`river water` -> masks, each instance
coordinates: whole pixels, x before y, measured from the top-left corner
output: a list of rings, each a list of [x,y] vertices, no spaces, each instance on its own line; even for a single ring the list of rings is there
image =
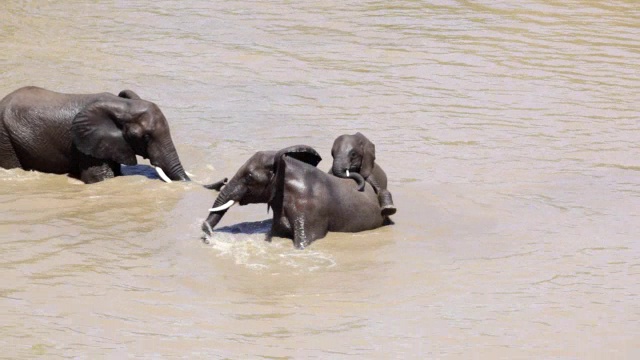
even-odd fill
[[[127,176],[88,186],[62,175],[0,169],[0,340],[5,358],[121,358],[128,356],[155,358],[475,358],[479,359],[548,358],[638,358],[640,352],[640,8],[635,0],[407,1],[254,2],[256,1],[71,1],[3,2],[0,6],[0,97],[26,84],[63,92],[86,93],[132,89],[160,106],[169,121],[176,149],[195,182],[166,184],[146,177],[145,165],[130,168]],[[360,131],[376,144],[378,162],[386,171],[398,210],[392,226],[356,234],[333,233],[301,252],[287,239],[262,240],[270,222],[265,205],[237,207],[228,212],[209,246],[200,241],[200,225],[217,194],[197,185],[228,177],[255,152],[302,143],[315,147],[324,158],[318,167],[329,169],[331,144],[338,135]]]

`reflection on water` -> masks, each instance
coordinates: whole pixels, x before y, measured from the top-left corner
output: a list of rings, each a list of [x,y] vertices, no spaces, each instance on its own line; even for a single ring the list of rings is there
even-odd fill
[[[193,182],[164,184],[143,159],[138,166],[125,168],[125,176],[88,186],[66,176],[0,169],[0,305],[4,310],[0,339],[9,358],[136,356],[231,358],[276,357],[452,358],[635,358],[639,353],[640,248],[636,240],[640,222],[638,103],[640,99],[640,25],[635,1],[529,1],[501,3],[482,1],[269,3],[188,1],[159,1],[152,4],[63,2],[7,3],[0,12],[0,96],[29,84],[65,92],[114,92],[127,88],[158,104],[167,118],[184,167],[193,174]],[[398,211],[392,226],[358,234],[330,234],[304,251],[295,250],[290,239],[263,240],[271,220],[264,206],[233,207],[207,245],[202,242],[200,225],[217,194],[200,186],[232,175],[253,152],[304,143],[315,147],[325,160],[318,166],[326,170],[331,162],[330,147],[337,135],[361,131],[376,144],[378,162],[387,172]]]

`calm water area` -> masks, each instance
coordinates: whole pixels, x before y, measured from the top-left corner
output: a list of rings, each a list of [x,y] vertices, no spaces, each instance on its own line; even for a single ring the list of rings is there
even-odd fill
[[[5,1],[0,4],[0,98],[26,84],[69,93],[117,92],[128,88],[159,105],[169,122],[174,143],[193,182],[167,184],[151,178],[144,159],[124,176],[88,186],[63,175],[0,169],[0,358],[194,358],[223,359],[638,359],[640,355],[640,4],[636,0],[408,1]],[[262,241],[271,223],[266,204],[235,207],[227,213],[209,245],[202,243],[200,226],[217,194],[199,186],[232,175],[253,153],[298,144],[310,144],[322,155],[321,169],[331,166],[330,146],[338,135],[360,131],[376,144],[378,163],[385,169],[398,211],[391,226],[355,234],[332,233],[299,252],[287,238]]]

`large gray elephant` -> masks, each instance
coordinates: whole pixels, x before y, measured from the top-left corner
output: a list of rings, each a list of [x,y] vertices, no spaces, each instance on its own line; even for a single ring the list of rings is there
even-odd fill
[[[267,237],[268,241],[273,236],[289,237],[293,239],[296,248],[302,249],[315,240],[325,237],[328,231],[345,232],[355,232],[373,229],[390,222],[388,217],[381,214],[377,196],[373,188],[368,183],[362,192],[356,191],[358,185],[351,180],[339,178],[321,171],[315,167],[322,159],[312,147],[298,145],[278,151],[259,152],[253,155],[238,171],[218,195],[202,228],[205,233],[210,235],[228,209],[236,203],[243,205],[251,203],[267,203],[273,210],[273,226]]]
[[[163,180],[190,180],[182,166],[172,140],[167,120],[156,104],[143,100],[132,90],[124,90],[117,96],[109,93],[89,94],[63,94],[36,87],[24,87],[13,92],[0,101],[0,166],[7,169],[20,168],[58,174],[68,174],[87,183],[95,183],[121,174],[120,165],[137,165],[136,154],[148,159]]]
[[[375,161],[375,145],[361,133],[359,132],[353,135],[340,135],[334,142],[332,149],[333,164],[329,172],[336,176],[344,178],[353,178],[358,184],[358,191],[364,190],[365,181],[372,185],[378,196],[382,214],[389,216],[395,214],[397,210],[393,202],[391,193],[387,190],[387,177],[385,172]]]

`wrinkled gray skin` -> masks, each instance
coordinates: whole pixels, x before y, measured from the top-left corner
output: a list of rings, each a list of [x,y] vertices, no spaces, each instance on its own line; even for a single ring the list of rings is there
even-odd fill
[[[329,231],[340,232],[358,232],[377,228],[389,223],[387,216],[381,214],[377,195],[370,185],[366,184],[363,191],[356,191],[356,184],[350,179],[339,178],[326,173],[310,165],[285,155],[281,159],[277,172],[276,192],[272,205],[274,212],[271,235],[281,236],[293,238],[294,246],[299,249],[303,249],[315,240],[325,237]]]
[[[13,92],[0,101],[0,168],[20,168],[58,174],[68,174],[87,183],[95,183],[121,174],[120,164],[137,165],[136,154],[149,159],[152,166],[160,167],[171,180],[190,180],[182,166],[170,135],[169,124],[156,104],[141,99],[132,90],[124,90],[117,96],[108,93],[92,94],[63,94],[36,87],[24,87]]]
[[[277,152],[258,152],[243,165],[220,193],[213,206],[217,207],[231,200],[237,201],[242,205],[250,203],[268,203],[273,210],[273,224],[267,240],[274,236],[288,237],[293,239],[296,248],[303,249],[315,240],[325,237],[328,231],[355,232],[377,228],[388,222],[388,217],[381,215],[376,193],[368,183],[362,192],[355,191],[357,186],[351,179],[342,179],[328,174],[315,167],[321,158],[312,148],[304,146],[294,146]],[[201,228],[209,235],[226,211],[211,212]]]
[[[384,215],[393,215],[396,211],[391,194],[387,188],[387,177],[385,172],[375,161],[375,145],[361,133],[358,132],[353,135],[342,135],[335,139],[331,152],[333,159],[332,166],[329,173],[339,177],[353,179],[357,182],[359,191],[363,191],[365,185],[365,181],[371,185],[378,195],[382,213]],[[349,170],[349,176],[345,173]]]

